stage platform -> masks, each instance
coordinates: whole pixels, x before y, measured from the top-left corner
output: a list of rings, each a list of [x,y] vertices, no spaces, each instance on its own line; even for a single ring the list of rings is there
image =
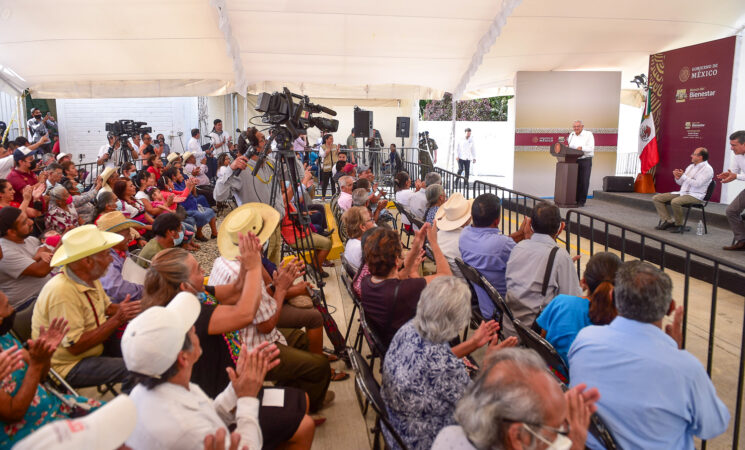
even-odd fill
[[[622,243],[622,232],[618,227],[610,226],[608,231],[609,237],[605,237],[605,225],[595,221],[592,236],[597,250],[598,245],[603,246],[607,238],[610,246],[618,251],[625,245],[625,252],[638,258],[643,254],[645,259],[657,264],[663,263],[667,267],[682,273],[685,269],[685,260],[686,250],[705,256],[703,258],[691,257],[690,271],[692,276],[699,279],[712,282],[713,276],[714,261],[719,261],[722,269],[717,285],[745,296],[745,251],[726,251],[721,248],[731,244],[733,236],[729,228],[725,213],[726,205],[710,202],[706,209],[708,233],[698,237],[695,232],[698,221],[702,218],[700,210],[692,210],[687,224],[692,230],[683,234],[654,230],[659,220],[651,199],[654,194],[618,193],[594,191],[593,198],[588,199],[586,206],[577,210],[623,225],[631,231],[625,234],[626,244]],[[580,223],[580,234],[586,239],[590,237],[590,219],[584,216]],[[645,238],[643,243],[639,232],[654,239]],[[562,209],[562,216],[566,217],[568,209]],[[583,252],[588,250],[586,242],[582,248]],[[572,216],[572,221],[576,222],[576,216]],[[571,225],[576,231],[576,223]]]

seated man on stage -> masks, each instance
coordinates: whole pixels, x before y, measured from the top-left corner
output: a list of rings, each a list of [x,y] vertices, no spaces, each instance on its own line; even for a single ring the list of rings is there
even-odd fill
[[[653,201],[661,222],[655,229],[662,230],[670,228],[671,232],[683,233],[683,205],[700,204],[714,175],[713,169],[708,163],[708,149],[700,147],[695,149],[691,156],[692,163],[684,170],[678,169],[672,170],[676,183],[682,187],[679,192],[661,193],[654,196]],[[674,216],[674,222],[671,218],[666,206],[669,202]]]
[[[732,245],[723,247],[724,250],[745,250],[745,221],[741,215],[745,207],[745,190],[743,190],[732,200],[726,209],[726,215],[731,228],[734,234],[734,241]],[[731,169],[718,175],[717,178],[723,183],[728,183],[735,180],[745,180],[745,130],[740,130],[733,133],[729,136],[731,148],[734,154],[731,164]]]
[[[584,155],[577,160],[578,166],[578,174],[576,196],[577,206],[585,206],[589,188],[592,165],[592,159],[594,155],[594,146],[595,148],[594,135],[590,131],[584,130],[584,126],[582,120],[576,120],[573,124],[573,132],[570,133],[567,140],[567,144],[570,148],[583,151]]]

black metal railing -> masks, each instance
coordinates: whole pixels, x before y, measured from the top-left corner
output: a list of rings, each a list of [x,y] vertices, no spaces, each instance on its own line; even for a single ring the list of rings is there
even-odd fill
[[[542,198],[489,183],[477,180],[473,182],[473,199],[484,193],[491,193],[499,197],[502,207],[500,213],[500,222],[504,234],[510,234],[518,229],[521,223],[520,216],[530,216],[536,204],[544,200]]]
[[[697,279],[711,285],[708,332],[705,362],[707,372],[711,378],[714,362],[715,342],[722,337],[723,331],[717,332],[717,308],[719,289],[727,289],[739,296],[745,295],[745,264],[737,264],[712,255],[706,254],[668,240],[650,235],[641,230],[628,225],[604,218],[598,215],[570,208],[566,215],[565,239],[567,251],[580,255],[584,250],[591,256],[597,251],[605,251],[612,249],[618,251],[622,260],[632,257],[655,264],[663,270],[668,269],[683,275],[683,295],[682,300],[684,308],[683,331],[683,349],[689,343],[688,322],[692,279]],[[745,327],[740,325],[741,337],[737,378],[737,392],[734,403],[735,412],[733,425],[732,448],[738,448],[742,416],[742,399],[745,370]],[[718,379],[722,382],[717,384],[723,384],[734,381],[733,374],[726,371],[720,371]],[[580,275],[580,262],[577,261],[577,274]],[[706,448],[706,442],[702,441],[702,448]],[[586,242],[583,248],[583,238]]]

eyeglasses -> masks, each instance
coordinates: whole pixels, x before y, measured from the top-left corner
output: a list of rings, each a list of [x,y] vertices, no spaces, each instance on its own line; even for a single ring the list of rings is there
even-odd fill
[[[543,428],[548,430],[554,433],[563,435],[568,436],[570,432],[570,426],[567,420],[562,424],[560,428],[556,428],[545,425],[544,424],[527,422],[520,420],[516,420],[505,418],[501,420],[505,422],[518,423],[522,423],[530,431],[534,431],[528,426],[539,428]]]

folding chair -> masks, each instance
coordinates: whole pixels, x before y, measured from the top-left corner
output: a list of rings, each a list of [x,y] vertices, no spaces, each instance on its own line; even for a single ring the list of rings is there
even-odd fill
[[[410,226],[408,231],[402,221],[402,225],[399,234],[401,241],[404,233],[407,235],[407,242],[405,247],[408,249],[409,247],[411,236],[415,235],[414,234],[413,228],[414,227]],[[408,217],[405,211],[405,207],[394,200],[394,204],[399,214],[399,216]]]
[[[691,229],[687,225],[691,209],[694,208],[702,210],[702,215],[704,227],[704,232],[708,234],[707,220],[706,219],[705,208],[710,200],[712,196],[716,186],[716,181],[712,180],[707,187],[707,191],[703,199],[702,198],[703,203],[696,204],[682,205],[686,209],[686,213],[683,225],[682,226],[681,234]],[[670,205],[670,200],[664,204],[666,205]],[[658,225],[662,224],[662,220],[658,221]]]
[[[380,358],[381,364],[380,370],[382,371],[382,362],[387,351],[388,347],[383,342],[376,331],[370,326],[366,319],[364,309],[360,306],[359,310],[360,320],[360,327],[365,340],[367,343],[371,351],[371,355],[369,357],[371,371],[374,366],[375,358]]]
[[[355,349],[347,349],[350,356],[352,366],[356,372],[355,379],[355,390],[362,413],[366,415],[368,405],[371,405],[376,414],[375,426],[370,430],[373,434],[373,450],[380,450],[380,436],[383,429],[391,436],[399,448],[406,450],[408,448],[391,424],[380,392],[380,386],[375,379],[372,368]],[[390,442],[386,442],[386,435],[383,434],[384,443],[392,447]],[[364,396],[365,402],[361,397]]]
[[[500,325],[500,338],[502,338],[502,330],[505,316],[512,322],[514,322],[514,316],[511,310],[499,293],[484,276],[479,273],[478,270],[464,262],[460,257],[455,259],[456,264],[465,278],[473,287],[475,292],[477,286],[485,291],[495,307],[495,316],[490,318],[482,317],[477,297],[476,302],[472,310],[475,309],[481,320],[489,320],[494,319],[498,321]],[[474,314],[472,311],[472,318]]]
[[[552,345],[537,333],[523,324],[519,319],[514,319],[513,322],[521,343],[525,347],[532,349],[538,353],[546,363],[558,376],[564,382],[569,383],[569,370],[567,365]]]

